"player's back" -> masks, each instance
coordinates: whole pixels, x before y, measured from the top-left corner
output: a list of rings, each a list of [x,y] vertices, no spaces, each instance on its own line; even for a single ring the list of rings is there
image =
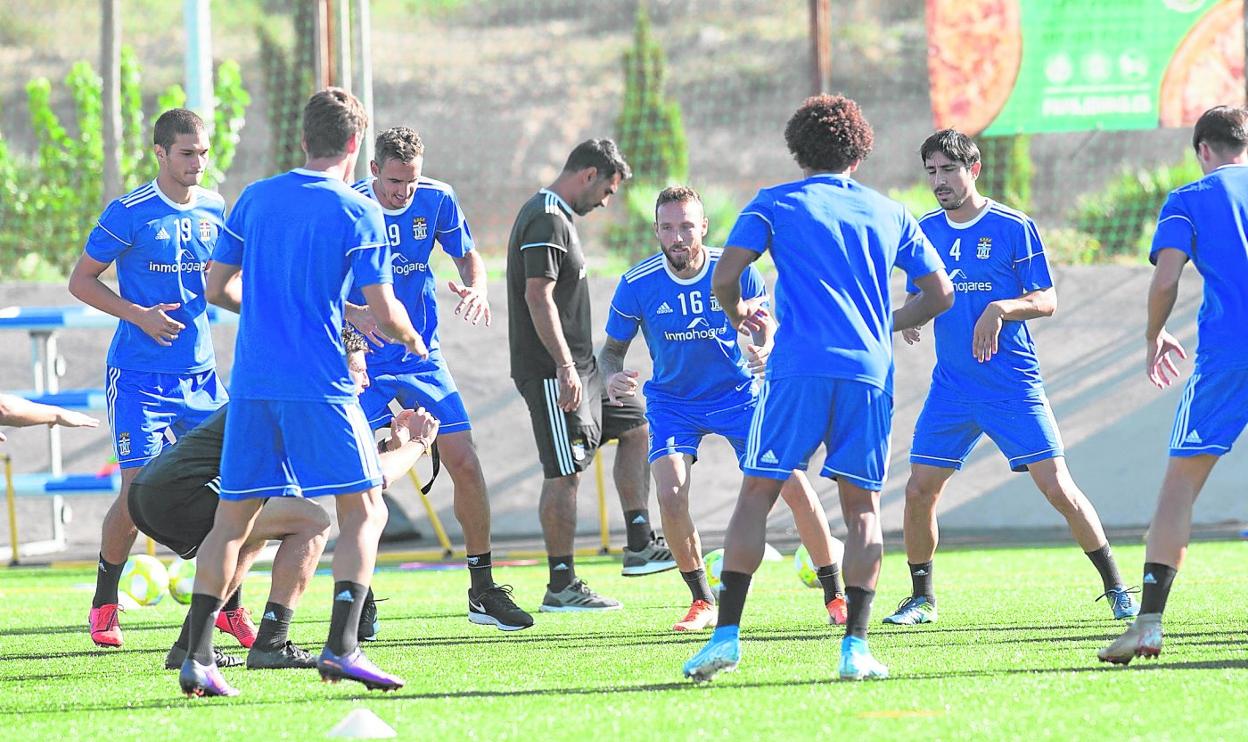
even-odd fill
[[[764,189],[742,215],[742,221],[756,207],[760,218],[770,222],[771,242],[769,249],[778,271],[774,300],[779,327],[768,371],[769,379],[790,376],[822,376],[851,379],[888,389],[891,384],[892,354],[892,308],[888,278],[895,263],[920,276],[930,272],[934,255],[914,220],[901,205],[843,175],[818,174],[806,179]]]
[[[1204,299],[1198,315],[1198,333],[1197,364],[1203,369],[1248,367],[1248,344],[1243,341],[1243,329],[1248,322],[1248,165],[1226,165],[1215,170],[1199,180],[1172,191],[1163,207],[1153,243],[1153,261],[1158,250],[1167,247],[1175,247],[1187,253],[1204,280]]]
[[[354,399],[340,337],[344,302],[351,284],[353,252],[385,248],[381,225],[380,206],[337,179],[316,171],[298,169],[254,183],[245,189],[226,227],[242,226],[244,233],[231,235],[242,241],[243,300],[231,386],[232,395],[239,398],[342,401]]]

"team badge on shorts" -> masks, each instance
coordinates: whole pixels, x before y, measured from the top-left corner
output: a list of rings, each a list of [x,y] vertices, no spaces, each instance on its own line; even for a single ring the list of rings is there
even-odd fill
[[[201,242],[208,242],[212,240],[214,229],[212,222],[201,220],[198,225],[200,238]]]
[[[118,451],[120,456],[129,456],[131,452],[131,438],[128,432],[119,433],[118,440]]]
[[[571,447],[572,455],[577,462],[584,460],[586,453],[586,446],[583,440],[572,443]]]
[[[981,237],[978,241],[976,255],[978,259],[987,259],[990,257],[991,243],[991,237]]]
[[[417,240],[423,240],[427,238],[427,219],[424,217],[415,217],[412,222],[413,237]]]

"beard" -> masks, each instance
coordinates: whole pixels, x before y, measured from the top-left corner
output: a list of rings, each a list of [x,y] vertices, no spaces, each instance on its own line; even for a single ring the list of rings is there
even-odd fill
[[[959,209],[966,203],[969,198],[970,194],[969,190],[959,195],[953,191],[949,191],[945,198],[949,200],[941,200],[940,196],[937,196],[938,202],[944,210],[951,211]]]

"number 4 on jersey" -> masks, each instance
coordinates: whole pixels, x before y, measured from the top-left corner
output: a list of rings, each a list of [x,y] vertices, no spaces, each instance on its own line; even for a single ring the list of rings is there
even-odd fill
[[[960,261],[960,256],[961,252],[960,245],[960,238],[957,238],[950,249],[949,255],[955,260]]]

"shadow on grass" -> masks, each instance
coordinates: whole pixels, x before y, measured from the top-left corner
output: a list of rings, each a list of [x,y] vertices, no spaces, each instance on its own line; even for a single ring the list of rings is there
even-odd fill
[[[391,694],[362,693],[319,699],[323,701],[350,701],[359,700],[401,702],[408,701],[563,696],[588,696],[675,691],[706,692],[721,687],[732,690],[836,685],[832,677],[759,682],[738,681],[738,677],[725,683],[699,686],[687,681],[581,688],[571,687],[507,690],[468,690],[453,692],[399,692]],[[875,683],[891,683],[961,678],[1099,672],[1126,672],[1180,670],[1248,670],[1248,658],[1243,659],[1167,662],[1124,668],[1095,665],[1055,668],[1016,668],[1004,670],[911,673]],[[171,698],[167,701],[85,704],[73,708],[43,711],[27,709],[14,710],[0,709],[0,716],[47,714],[62,714],[68,711],[126,711],[191,707],[200,702],[243,707],[281,706],[289,703],[291,699],[266,699],[262,697],[243,696],[229,699],[197,700],[180,700],[171,689]]]

